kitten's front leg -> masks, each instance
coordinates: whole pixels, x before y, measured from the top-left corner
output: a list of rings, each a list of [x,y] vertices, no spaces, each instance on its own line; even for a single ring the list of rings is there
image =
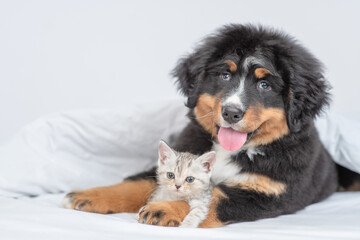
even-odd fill
[[[196,228],[206,217],[208,213],[209,204],[211,199],[210,200],[211,195],[207,200],[207,198],[203,199],[200,200],[196,199],[189,201],[190,209],[190,210],[189,214],[185,217],[183,221],[180,225],[180,227],[191,227]]]
[[[179,226],[183,221],[190,211],[190,207],[188,203],[184,201],[164,201],[160,202],[152,202],[147,204],[140,215],[139,221],[140,223],[157,225],[160,226]],[[217,214],[217,209],[219,202],[229,197],[218,188],[219,187],[215,187],[212,192],[212,198],[206,218],[202,221],[199,227],[204,228],[209,228],[220,227],[227,223],[226,222],[222,222],[219,218]]]

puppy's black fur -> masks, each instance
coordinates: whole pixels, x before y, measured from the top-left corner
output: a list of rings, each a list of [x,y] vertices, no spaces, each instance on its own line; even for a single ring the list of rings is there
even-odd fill
[[[312,120],[329,104],[329,86],[323,75],[323,66],[312,54],[291,37],[281,32],[259,26],[247,25],[228,25],[206,38],[191,54],[180,60],[173,73],[180,91],[188,98],[187,104],[191,121],[181,134],[175,147],[176,150],[201,154],[212,149],[218,142],[217,138],[218,130],[225,121],[220,121],[227,99],[239,89],[244,120],[255,121],[256,129],[249,125],[240,130],[249,134],[245,145],[262,154],[249,155],[246,149],[236,152],[230,156],[230,161],[238,167],[237,176],[246,173],[256,177],[253,183],[246,187],[242,183],[229,185],[226,181],[217,183],[217,187],[227,196],[221,199],[216,207],[217,218],[224,223],[248,221],[292,213],[308,205],[322,200],[334,192],[339,186],[336,165],[320,141]],[[339,167],[343,178],[339,180],[345,188],[350,186],[358,174],[349,175],[349,170]],[[286,187],[278,192],[271,192],[272,185],[264,185],[263,178],[282,184]],[[235,181],[236,175],[229,175],[227,181]],[[216,112],[216,108],[223,109]],[[210,118],[206,122],[203,118]],[[129,178],[136,179],[142,176]]]

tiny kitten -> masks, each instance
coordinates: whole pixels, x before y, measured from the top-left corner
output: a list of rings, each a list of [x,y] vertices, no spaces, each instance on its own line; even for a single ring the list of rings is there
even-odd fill
[[[182,200],[187,202],[190,207],[190,211],[181,224],[180,227],[197,227],[207,216],[210,202],[211,202],[213,186],[210,180],[212,169],[216,159],[216,153],[212,151],[199,156],[184,152],[178,152],[169,147],[164,141],[160,141],[158,150],[159,154],[157,174],[158,187],[152,194],[151,199],[147,202],[170,201]],[[138,211],[141,212],[143,208]]]

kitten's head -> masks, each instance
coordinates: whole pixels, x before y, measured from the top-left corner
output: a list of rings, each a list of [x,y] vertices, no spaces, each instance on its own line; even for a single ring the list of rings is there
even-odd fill
[[[209,188],[211,174],[216,158],[216,154],[214,151],[206,153],[200,156],[194,155],[189,153],[177,152],[171,148],[164,142],[160,140],[159,149],[158,171],[157,172],[159,185],[166,188],[171,192],[181,197],[190,197],[200,193]]]

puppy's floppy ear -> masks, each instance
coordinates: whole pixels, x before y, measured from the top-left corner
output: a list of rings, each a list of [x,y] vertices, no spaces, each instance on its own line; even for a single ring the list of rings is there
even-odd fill
[[[283,62],[287,70],[285,80],[288,84],[287,92],[285,92],[284,99],[287,117],[287,122],[291,132],[297,132],[301,130],[303,125],[315,118],[329,103],[330,99],[329,89],[330,89],[329,83],[324,78],[322,64],[305,49],[300,46],[293,51],[291,58],[283,59]]]
[[[176,67],[172,72],[173,77],[175,77],[177,86],[181,93],[188,97],[188,100],[186,105],[190,108],[194,108],[196,104],[198,92],[199,82],[204,78],[206,65],[213,51],[203,45],[198,48],[195,52],[179,60]]]

